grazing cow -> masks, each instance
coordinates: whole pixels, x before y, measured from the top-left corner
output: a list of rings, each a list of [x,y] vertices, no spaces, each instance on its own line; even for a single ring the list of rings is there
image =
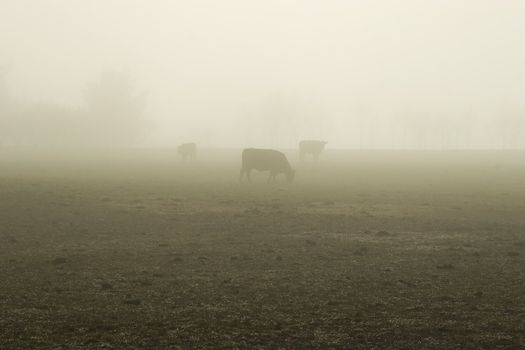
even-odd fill
[[[327,143],[328,142],[316,140],[304,140],[299,142],[300,155],[301,161],[304,161],[304,158],[306,154],[312,154],[314,158],[315,161],[317,161],[320,154],[324,149],[324,148]]]
[[[196,156],[196,144],[194,143],[185,143],[178,146],[178,152],[181,156],[184,162],[188,157],[189,159],[190,160],[194,160]]]
[[[249,182],[251,182],[250,174],[252,169],[255,169],[261,171],[269,171],[268,183],[272,182],[276,183],[276,174],[284,173],[288,182],[291,183],[295,176],[295,170],[292,169],[285,155],[281,152],[275,150],[249,148],[243,150],[242,155],[242,167],[241,167],[239,180],[241,182],[245,173]]]

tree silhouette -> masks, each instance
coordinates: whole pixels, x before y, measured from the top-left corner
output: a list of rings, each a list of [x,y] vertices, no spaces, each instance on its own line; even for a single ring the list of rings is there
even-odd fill
[[[12,120],[12,111],[10,106],[11,102],[8,90],[7,83],[7,75],[9,67],[7,66],[0,66],[0,145],[4,144],[8,140],[10,132]]]
[[[0,66],[0,113],[7,105],[10,99],[10,98],[7,85],[7,75],[9,68],[9,66],[5,65],[4,66]]]
[[[285,142],[287,137],[287,132],[290,128],[293,110],[288,101],[280,94],[275,93],[270,95],[263,101],[262,106],[263,128],[265,131],[266,137],[274,145]]]
[[[144,116],[144,112],[146,104],[146,93],[136,93],[133,81],[129,75],[123,72],[110,70],[103,72],[98,80],[88,84],[84,92],[84,97],[88,119],[87,127],[97,138],[102,144],[126,145],[130,145],[139,141],[143,134],[145,123]]]

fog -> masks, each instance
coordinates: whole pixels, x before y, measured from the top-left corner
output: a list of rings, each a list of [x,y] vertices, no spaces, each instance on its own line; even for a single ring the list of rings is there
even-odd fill
[[[300,139],[324,139],[330,148],[407,148],[428,149],[483,148],[521,148],[525,146],[525,45],[525,4],[521,1],[440,0],[432,1],[402,0],[351,1],[347,0],[315,1],[298,0],[246,1],[236,0],[214,1],[46,0],[3,0],[0,5],[0,146],[59,146],[85,145],[165,147],[193,141],[204,147],[256,147],[294,148]]]
[[[525,349],[525,0],[0,0],[0,350],[26,349]]]

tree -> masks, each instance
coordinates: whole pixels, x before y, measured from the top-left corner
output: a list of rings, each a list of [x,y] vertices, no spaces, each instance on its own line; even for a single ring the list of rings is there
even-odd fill
[[[286,99],[281,94],[272,94],[264,100],[262,104],[263,130],[265,130],[266,137],[271,141],[272,145],[279,145],[286,141],[287,135],[287,131],[289,131],[293,113],[292,108]]]
[[[505,148],[523,148],[525,144],[524,140],[525,128],[525,113],[521,112],[519,108],[507,108],[502,111],[494,121],[494,128],[499,135],[500,139],[500,147]]]
[[[7,86],[7,75],[9,67],[7,66],[0,66],[0,145],[6,142],[9,137],[12,114],[11,102]]]
[[[7,102],[9,97],[8,94],[6,78],[8,69],[6,66],[0,66],[0,112]]]
[[[88,84],[84,92],[84,96],[86,107],[87,119],[88,117],[86,128],[97,138],[97,142],[106,145],[130,145],[139,141],[143,135],[145,124],[144,113],[146,105],[146,93],[136,93],[131,77],[127,74],[119,71],[104,71],[97,81]]]

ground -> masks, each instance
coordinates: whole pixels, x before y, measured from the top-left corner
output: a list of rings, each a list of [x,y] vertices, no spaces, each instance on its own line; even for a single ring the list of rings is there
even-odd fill
[[[266,173],[254,174],[253,184],[237,183],[241,150],[202,150],[196,163],[180,162],[175,150],[145,150],[109,152],[95,156],[14,155],[4,149],[0,155],[0,349],[189,349],[280,349],[400,349],[525,349],[525,153],[516,151],[423,152],[395,151],[326,151],[318,163],[299,163],[297,152],[287,152],[297,171],[295,184],[266,185]]]

